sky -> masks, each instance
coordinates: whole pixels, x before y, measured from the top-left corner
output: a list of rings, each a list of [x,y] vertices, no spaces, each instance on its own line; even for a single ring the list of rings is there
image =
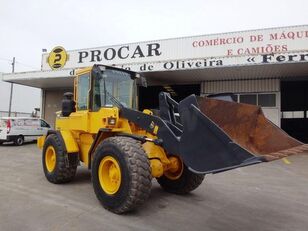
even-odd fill
[[[15,72],[39,70],[41,65],[42,48],[49,50],[58,45],[64,46],[66,50],[96,47],[151,40],[236,31],[308,24],[308,0],[260,0],[256,1],[242,0],[225,0],[215,1],[203,0],[175,1],[157,0],[153,1],[121,0],[114,1],[98,0],[29,0],[25,1],[17,0],[0,0],[0,72],[11,72],[12,57],[16,58]],[[40,107],[41,89],[22,86],[14,84],[12,111],[31,112],[34,107]],[[0,80],[0,111],[8,111],[10,89],[10,84]]]

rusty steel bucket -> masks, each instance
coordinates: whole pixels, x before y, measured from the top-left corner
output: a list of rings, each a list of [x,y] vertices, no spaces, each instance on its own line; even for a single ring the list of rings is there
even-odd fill
[[[265,117],[260,107],[252,105],[226,101],[204,97],[197,97],[200,111],[210,119],[217,125],[236,143],[253,154],[259,156],[263,156],[267,161],[271,161],[292,155],[308,151],[308,145],[301,142],[293,138]]]

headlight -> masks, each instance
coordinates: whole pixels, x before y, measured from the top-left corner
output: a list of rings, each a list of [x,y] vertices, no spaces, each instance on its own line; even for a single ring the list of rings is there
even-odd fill
[[[112,125],[112,126],[116,125],[116,118],[112,117],[109,117],[107,121],[108,125]]]

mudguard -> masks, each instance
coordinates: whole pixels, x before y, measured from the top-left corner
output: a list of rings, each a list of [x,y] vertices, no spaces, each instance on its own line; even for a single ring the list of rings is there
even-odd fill
[[[66,154],[67,153],[77,153],[79,152],[79,148],[77,143],[72,134],[70,131],[69,131],[50,130],[49,129],[46,136],[43,136],[38,139],[38,146],[41,150],[42,149],[46,138],[48,135],[53,134],[57,135],[61,142],[64,144]]]
[[[60,131],[62,137],[65,144],[67,153],[77,153],[79,152],[79,148],[77,143],[71,132],[66,130],[62,130],[64,131]]]

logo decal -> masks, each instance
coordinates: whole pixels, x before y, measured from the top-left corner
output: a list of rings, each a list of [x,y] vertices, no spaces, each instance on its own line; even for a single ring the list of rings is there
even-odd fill
[[[55,70],[60,69],[64,67],[69,57],[69,56],[64,48],[60,46],[57,46],[50,52],[48,57],[47,60],[48,63],[51,68],[51,69]]]

